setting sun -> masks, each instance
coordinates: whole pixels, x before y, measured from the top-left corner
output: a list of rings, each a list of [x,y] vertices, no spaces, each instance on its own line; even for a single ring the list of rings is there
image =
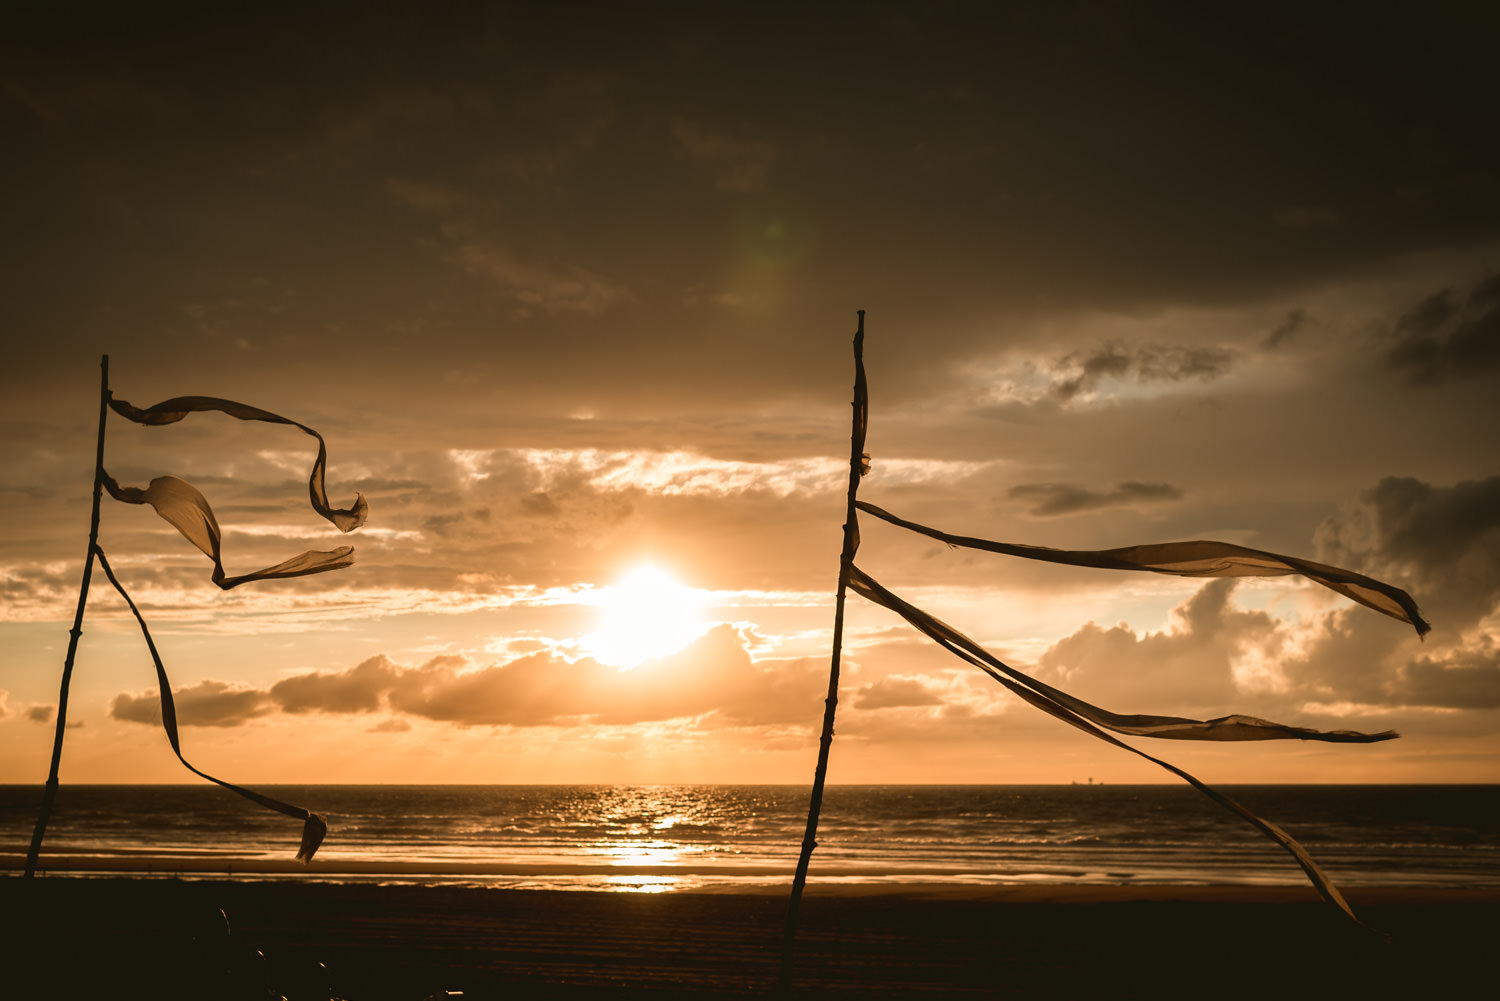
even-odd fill
[[[649,659],[666,656],[679,650],[701,635],[707,627],[700,614],[707,596],[704,592],[685,586],[665,571],[651,565],[642,565],[631,570],[614,585],[600,590],[592,599],[600,610],[598,628],[582,637],[582,648],[601,663],[627,670]]]

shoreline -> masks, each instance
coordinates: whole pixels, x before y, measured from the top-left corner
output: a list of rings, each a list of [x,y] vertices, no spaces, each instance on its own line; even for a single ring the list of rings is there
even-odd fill
[[[24,880],[25,855],[0,855],[0,884],[54,881],[128,884],[154,882],[220,886],[243,885],[378,889],[477,893],[550,893],[649,896],[664,895],[789,896],[793,873],[787,867],[751,866],[746,867],[492,863],[394,863],[386,861],[337,861],[306,864],[284,859],[43,856],[33,881]],[[970,900],[1009,904],[1036,903],[1074,904],[1140,901],[1293,904],[1320,901],[1316,890],[1304,879],[1254,883],[1117,881],[1103,882],[1039,875],[1023,880],[989,870],[957,871],[907,870],[867,867],[825,867],[808,875],[807,893],[830,897],[884,897],[929,900]],[[1464,902],[1500,905],[1500,885],[1372,884],[1336,884],[1351,904],[1400,905]],[[623,877],[620,886],[462,882],[462,877],[512,877]],[[723,881],[675,885],[650,882],[657,877],[723,876]]]
[[[354,1001],[419,1001],[438,990],[463,990],[465,1000],[510,997],[750,997],[770,995],[775,987],[789,884],[743,892],[640,893],[318,883],[53,876],[36,879],[0,878],[0,900],[16,956],[30,959],[18,976],[54,996],[119,996],[124,982],[150,984],[152,997],[204,997],[205,956],[265,954],[258,974],[284,994],[298,977],[324,976],[335,995]],[[1231,998],[1273,992],[1285,997],[1405,988],[1438,995],[1487,969],[1492,930],[1500,924],[1500,891],[1492,889],[1354,888],[1346,894],[1363,921],[1393,936],[1389,946],[1322,903],[1310,886],[1001,886],[812,884],[805,893],[795,942],[794,995],[858,997],[996,996],[1017,997],[1145,996],[1185,984]],[[80,990],[57,994],[59,970]]]
[[[101,855],[71,854],[65,848],[42,855],[36,876],[55,879],[218,881],[489,890],[630,893],[696,893],[738,895],[772,895],[789,892],[794,871],[785,864],[721,865],[463,861],[318,858],[307,864],[287,857],[246,857],[213,852],[176,856],[140,851]],[[833,864],[822,865],[808,875],[808,885],[825,894],[1032,900],[1180,899],[1236,894],[1246,899],[1296,899],[1300,893],[1316,897],[1310,885],[1294,873],[1282,879],[1233,882],[1186,878],[1163,881],[1145,873],[1136,880],[1124,874],[1085,870],[1051,871],[919,866]],[[1500,881],[1466,884],[1451,882],[1362,883],[1335,881],[1344,894],[1409,899],[1411,894],[1465,892],[1500,899]],[[0,853],[0,881],[23,875],[25,855]]]

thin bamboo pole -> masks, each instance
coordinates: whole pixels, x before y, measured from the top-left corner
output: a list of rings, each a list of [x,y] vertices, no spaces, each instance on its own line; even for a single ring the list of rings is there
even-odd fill
[[[859,543],[856,503],[858,485],[865,468],[864,446],[867,417],[867,393],[862,356],[865,310],[858,310],[858,329],[853,342],[856,376],[854,389],[849,482],[836,599],[830,671],[823,724],[806,828],[792,887],[784,933],[779,982],[782,992],[790,991],[794,941],[801,899],[814,848],[832,739],[837,704],[846,593],[850,572]]]
[[[109,359],[107,354],[101,357],[101,383],[90,531],[79,596],[62,674],[50,770],[28,854],[24,876],[31,879],[35,874],[45,831],[56,796],[65,731],[70,685],[77,647],[82,630],[82,625],[97,547],[104,469],[104,444],[109,395]]]

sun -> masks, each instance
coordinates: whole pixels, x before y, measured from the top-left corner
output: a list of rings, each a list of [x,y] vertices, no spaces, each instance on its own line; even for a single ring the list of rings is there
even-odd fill
[[[666,656],[681,649],[703,634],[707,627],[701,613],[708,597],[705,592],[685,586],[664,570],[649,564],[635,567],[612,585],[595,592],[589,601],[599,608],[598,628],[582,637],[581,644],[584,651],[601,663],[627,670],[647,660]]]

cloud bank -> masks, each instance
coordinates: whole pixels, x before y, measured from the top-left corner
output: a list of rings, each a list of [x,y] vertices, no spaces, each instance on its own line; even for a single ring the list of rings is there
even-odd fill
[[[571,660],[550,652],[539,652],[504,663],[475,666],[462,656],[440,656],[414,667],[402,666],[379,654],[343,671],[311,671],[287,677],[263,690],[209,680],[175,691],[179,722],[185,726],[227,727],[243,725],[272,713],[354,716],[385,712],[398,717],[476,726],[538,727],[589,724],[621,725],[712,715],[717,726],[752,726],[806,721],[820,700],[822,665],[801,659],[753,662],[745,647],[747,641],[735,627],[722,623],[679,652],[625,672],[584,657]],[[114,719],[160,725],[159,703],[154,691],[116,696],[109,707]],[[388,722],[382,729],[400,729]]]

